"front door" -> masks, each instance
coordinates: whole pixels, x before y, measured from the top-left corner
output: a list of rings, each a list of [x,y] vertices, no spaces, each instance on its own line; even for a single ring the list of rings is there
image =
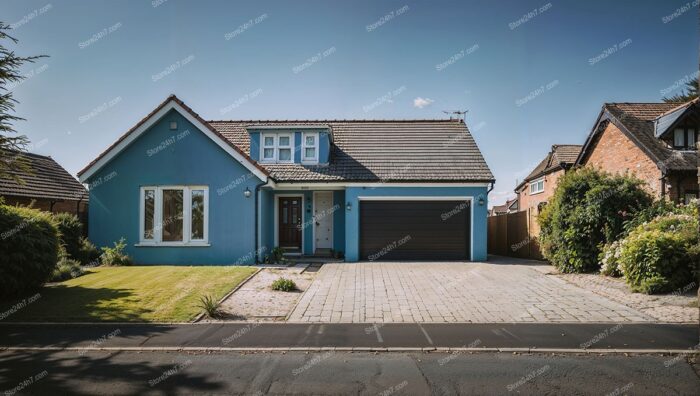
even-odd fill
[[[302,234],[301,235],[302,221],[302,212],[301,197],[279,197],[279,224],[279,246],[284,249],[293,250],[301,250]]]
[[[314,198],[315,198],[314,209],[314,219],[315,249],[318,250],[326,249],[328,250],[332,248],[333,209],[333,192],[316,192]]]

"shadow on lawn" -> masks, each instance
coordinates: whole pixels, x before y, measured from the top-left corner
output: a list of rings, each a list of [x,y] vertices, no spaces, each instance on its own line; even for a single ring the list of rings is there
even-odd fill
[[[63,284],[55,284],[43,287],[36,292],[19,299],[0,301],[0,315],[6,316],[0,322],[16,322],[20,321],[37,322],[64,322],[79,321],[92,322],[115,321],[145,321],[144,316],[152,312],[152,310],[143,308],[129,289],[100,288],[87,288],[79,286],[70,286]],[[130,303],[128,311],[123,303]],[[30,301],[36,295],[40,296],[34,301]]]
[[[24,383],[24,388],[16,394],[92,394],[107,393],[112,394],[179,393],[208,392],[225,392],[223,383],[211,380],[201,375],[191,373],[190,366],[198,363],[185,355],[173,355],[166,364],[148,362],[148,355],[138,356],[119,356],[123,353],[90,352],[81,355],[77,353],[37,352],[0,352],[0,392],[9,392]],[[26,381],[31,378],[32,384]]]

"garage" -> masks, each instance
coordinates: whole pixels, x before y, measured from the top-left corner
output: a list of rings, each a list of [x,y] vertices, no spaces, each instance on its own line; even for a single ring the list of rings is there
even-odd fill
[[[408,200],[390,200],[360,202],[360,233],[359,237],[360,257],[363,260],[377,261],[382,260],[470,260],[470,246],[471,212],[470,201],[462,200],[443,200],[439,201],[423,200],[412,201]]]

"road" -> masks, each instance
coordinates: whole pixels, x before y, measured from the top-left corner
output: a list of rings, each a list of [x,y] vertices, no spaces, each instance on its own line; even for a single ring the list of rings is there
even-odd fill
[[[377,348],[406,347],[421,348],[442,347],[456,348],[473,346],[480,348],[539,348],[576,349],[580,348],[607,349],[683,350],[698,347],[698,325],[610,323],[514,324],[345,324],[207,323],[172,325],[103,323],[99,324],[0,324],[0,347],[110,347],[157,348],[162,347],[217,348],[291,348],[348,347]]]
[[[700,378],[695,367],[688,362],[689,356],[562,355],[542,354],[524,355],[505,353],[360,353],[338,352],[241,353],[229,352],[210,353],[70,351],[0,351],[0,392],[7,396],[18,394],[240,394],[309,394],[442,395],[469,394],[489,395],[523,394],[610,395],[633,394],[664,395],[669,394],[700,395]]]

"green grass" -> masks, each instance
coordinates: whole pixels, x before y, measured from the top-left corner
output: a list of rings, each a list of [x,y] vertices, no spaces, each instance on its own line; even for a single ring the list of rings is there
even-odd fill
[[[217,301],[255,271],[253,267],[229,266],[208,266],[194,267],[172,266],[130,266],[128,267],[101,267],[88,270],[86,274],[80,277],[56,284],[44,287],[39,290],[40,297],[7,317],[4,321],[90,322],[109,321],[161,322],[173,322],[190,321],[201,312],[199,301],[201,296],[210,295]],[[0,301],[0,314],[6,312],[23,299],[12,301]]]

